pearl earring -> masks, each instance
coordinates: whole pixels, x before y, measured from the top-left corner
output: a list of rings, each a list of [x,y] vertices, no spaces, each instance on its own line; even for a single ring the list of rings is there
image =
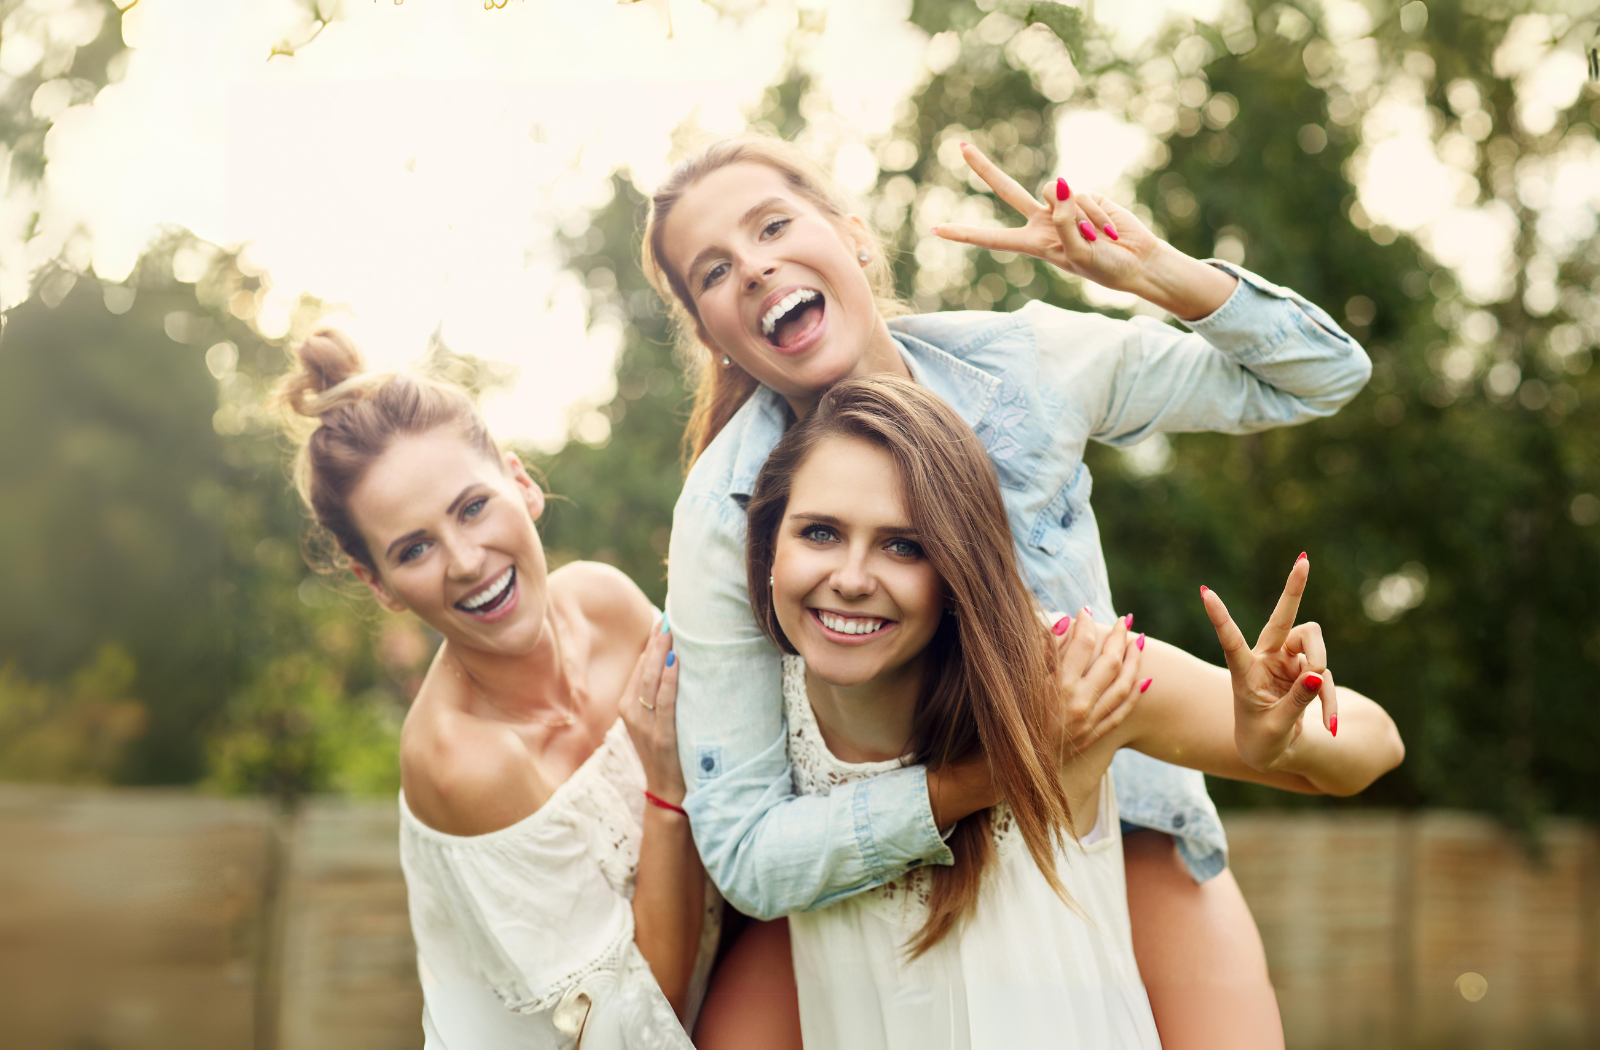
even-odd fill
[[[867,251],[863,250],[858,253],[858,258],[860,262],[865,263],[869,261],[871,257]]]
[[[732,362],[728,355],[724,354],[721,358],[721,367],[726,368],[731,367]]]
[[[775,577],[769,574],[769,586],[775,586]]]

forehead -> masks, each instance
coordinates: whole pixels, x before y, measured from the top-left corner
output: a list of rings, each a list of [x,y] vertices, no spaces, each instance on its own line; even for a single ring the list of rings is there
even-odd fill
[[[422,434],[401,436],[371,463],[349,500],[349,508],[358,526],[372,538],[386,542],[386,538],[425,526],[429,520],[442,514],[465,486],[477,483],[492,484],[503,477],[500,465],[450,427],[440,427]]]
[[[910,517],[904,499],[904,485],[897,466],[887,451],[860,438],[835,436],[822,439],[796,470],[786,511],[791,514],[812,514],[832,516],[842,521],[877,527],[909,527]]]
[[[663,230],[663,250],[674,269],[682,273],[697,253],[709,244],[731,237],[738,230],[740,221],[748,210],[761,201],[776,197],[799,207],[807,207],[806,203],[780,172],[766,164],[752,161],[741,161],[715,170],[686,189],[670,212]]]

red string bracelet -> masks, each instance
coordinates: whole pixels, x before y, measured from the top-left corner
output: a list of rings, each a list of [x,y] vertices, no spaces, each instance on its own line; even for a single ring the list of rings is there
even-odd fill
[[[648,790],[644,790],[644,794],[648,802],[660,808],[676,812],[687,816],[686,811],[682,807],[662,799]]]

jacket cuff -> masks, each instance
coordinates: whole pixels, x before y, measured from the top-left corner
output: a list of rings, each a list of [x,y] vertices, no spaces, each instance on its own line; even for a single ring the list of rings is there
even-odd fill
[[[1349,353],[1359,346],[1327,313],[1292,290],[1275,284],[1240,266],[1219,259],[1208,259],[1203,261],[1236,277],[1239,283],[1230,297],[1215,311],[1203,318],[1181,323],[1242,364],[1269,363],[1285,343],[1302,343],[1307,337],[1334,344]]]

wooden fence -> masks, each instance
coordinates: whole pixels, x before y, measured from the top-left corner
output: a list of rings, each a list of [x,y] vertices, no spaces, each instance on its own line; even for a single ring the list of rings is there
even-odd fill
[[[313,800],[291,819],[259,800],[214,799],[181,792],[0,786],[0,1044],[33,1050],[394,1050],[420,1047],[420,1000],[397,855],[395,807],[390,803]],[[1537,861],[1490,821],[1473,815],[1431,813],[1237,814],[1227,817],[1234,869],[1261,927],[1292,1050],[1600,1047],[1600,840],[1591,828],[1554,820],[1544,827]],[[1462,996],[1457,979],[1469,971],[1487,979],[1487,994],[1475,1002]]]

